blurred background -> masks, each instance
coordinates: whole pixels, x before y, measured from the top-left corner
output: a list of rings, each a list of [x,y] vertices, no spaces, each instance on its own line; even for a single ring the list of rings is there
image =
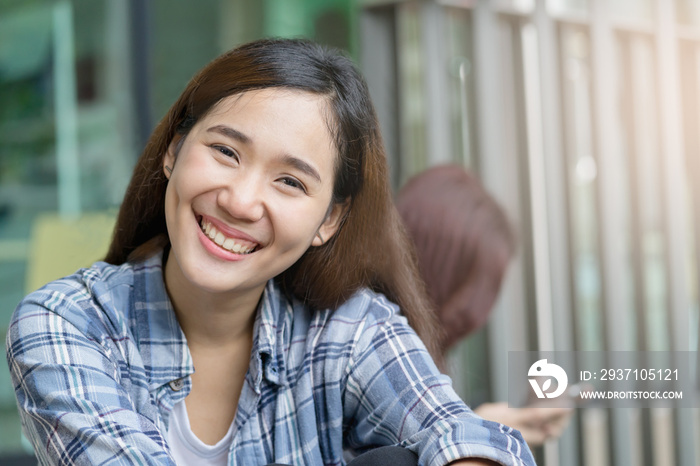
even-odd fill
[[[396,190],[412,175],[434,164],[457,162],[474,171],[506,209],[518,232],[518,252],[488,326],[452,352],[450,365],[457,389],[472,406],[488,400],[506,400],[508,351],[535,350],[580,351],[697,351],[700,248],[700,0],[198,0],[0,0],[0,336],[4,336],[12,310],[26,293],[99,258],[105,253],[113,220],[134,164],[149,134],[196,70],[220,53],[243,42],[266,36],[308,37],[346,50],[365,72],[380,118]],[[607,409],[579,408],[563,437],[536,450],[539,465],[700,465],[700,416],[697,409]],[[26,453],[7,367],[0,364],[0,464],[19,464]]]

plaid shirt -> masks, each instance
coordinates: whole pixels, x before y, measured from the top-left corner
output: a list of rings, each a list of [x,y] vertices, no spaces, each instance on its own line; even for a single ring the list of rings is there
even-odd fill
[[[337,310],[310,311],[303,303],[288,299],[271,279],[262,297],[255,323],[253,350],[234,422],[234,434],[229,456],[229,465],[257,465],[275,462],[299,465],[342,465],[344,448],[360,451],[371,446],[400,444],[420,454],[420,465],[443,465],[462,457],[484,457],[506,465],[534,465],[530,451],[516,430],[478,418],[454,393],[449,378],[439,373],[422,343],[393,303],[367,289],[359,292]],[[50,284],[26,297],[16,310],[8,332],[7,355],[24,430],[42,464],[128,465],[174,464],[165,440],[172,405],[188,396],[191,386],[190,376],[195,370],[185,339],[164,286],[160,254],[142,263],[117,266],[101,263]]]

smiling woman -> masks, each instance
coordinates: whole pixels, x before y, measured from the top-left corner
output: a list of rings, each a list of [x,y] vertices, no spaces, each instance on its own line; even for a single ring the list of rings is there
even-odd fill
[[[216,59],[195,76],[151,136],[135,170],[120,211],[107,259],[30,294],[16,309],[8,334],[8,358],[24,428],[42,464],[340,464],[357,455],[352,464],[401,464],[533,464],[532,456],[516,430],[478,418],[458,397],[429,354],[436,342],[434,327],[410,246],[393,205],[377,121],[364,81],[347,58],[309,42],[297,40],[265,40],[244,45]]]
[[[244,300],[255,307],[268,280],[287,270],[312,246],[321,246],[320,238],[330,240],[338,229],[346,204],[332,202],[336,158],[334,144],[323,115],[326,104],[325,97],[305,91],[293,91],[268,88],[250,91],[225,98],[191,128],[181,145],[172,142],[163,160],[163,165],[172,167],[172,175],[165,169],[164,174],[170,177],[165,198],[166,223],[171,246],[166,268],[166,284],[177,308],[177,293],[198,297],[197,302],[206,302],[211,293],[224,293],[228,299]],[[202,230],[202,224],[212,225],[208,234]],[[240,306],[226,304],[227,308]],[[169,286],[177,281],[178,287]]]

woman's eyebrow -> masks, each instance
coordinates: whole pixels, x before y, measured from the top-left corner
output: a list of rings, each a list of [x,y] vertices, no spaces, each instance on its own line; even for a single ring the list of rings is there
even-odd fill
[[[250,138],[241,132],[235,129],[225,125],[217,125],[207,129],[207,132],[214,132],[225,136],[238,141],[245,144],[249,144],[252,140]]]
[[[317,170],[311,165],[307,162],[291,155],[285,155],[283,159],[283,163],[296,169],[316,179],[320,183],[322,182],[321,178]]]

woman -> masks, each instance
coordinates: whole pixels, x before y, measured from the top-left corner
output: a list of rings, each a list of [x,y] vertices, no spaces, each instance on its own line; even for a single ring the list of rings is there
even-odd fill
[[[349,60],[308,42],[296,40],[264,40],[245,45],[219,57],[195,76],[154,132],[137,165],[122,206],[106,261],[31,294],[18,307],[8,334],[8,356],[24,427],[42,463],[110,464],[343,464],[344,450],[362,451],[395,444],[415,453],[422,464],[532,464],[532,457],[517,431],[478,419],[456,396],[408,323],[429,343],[434,339],[426,301],[391,199],[377,122],[364,82]]]
[[[426,282],[428,294],[435,308],[439,324],[443,331],[438,346],[442,355],[456,343],[485,324],[498,294],[509,263],[515,251],[515,238],[505,214],[498,204],[484,188],[478,179],[458,165],[442,165],[427,169],[408,180],[397,195],[396,204],[409,236],[416,248],[420,273]]]
[[[411,178],[397,195],[397,207],[417,251],[420,272],[425,281],[443,333],[438,345],[443,357],[451,347],[485,324],[496,300],[509,263],[515,252],[515,236],[503,210],[475,176],[456,164],[433,167]],[[544,404],[521,408],[511,408],[504,402],[481,404],[474,411],[485,418],[517,428],[531,447],[542,445],[546,440],[559,437],[568,423],[573,409],[558,407],[548,407]]]

